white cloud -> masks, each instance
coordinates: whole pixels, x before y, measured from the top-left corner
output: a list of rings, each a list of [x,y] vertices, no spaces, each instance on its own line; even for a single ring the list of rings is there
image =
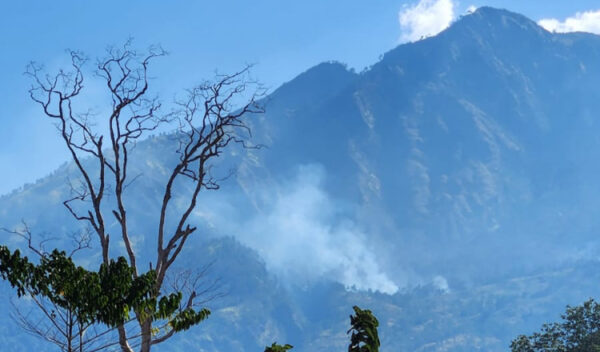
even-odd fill
[[[473,5],[469,5],[466,11],[467,15],[468,14],[474,13],[477,9],[477,7]]]
[[[420,0],[418,4],[403,9],[399,14],[399,20],[403,33],[400,39],[402,42],[419,40],[424,37],[432,36],[437,34],[448,27],[455,17],[455,3],[451,0]]]
[[[239,237],[245,243],[258,251],[264,259],[270,270],[293,282],[300,283],[308,283],[324,278],[339,282],[349,289],[378,291],[389,294],[397,292],[399,288],[381,268],[377,255],[369,245],[368,235],[341,211],[345,207],[333,200],[323,189],[324,171],[322,167],[312,165],[300,167],[296,178],[287,184],[268,188],[266,197],[270,198],[269,205],[262,214],[245,223]]]
[[[538,24],[547,30],[553,32],[558,32],[562,33],[569,32],[588,32],[598,34],[600,34],[600,10],[594,11],[577,12],[574,16],[566,18],[563,22],[553,18],[542,19],[538,21]]]

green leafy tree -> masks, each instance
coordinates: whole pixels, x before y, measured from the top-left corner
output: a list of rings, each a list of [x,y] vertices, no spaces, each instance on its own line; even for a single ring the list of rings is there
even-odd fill
[[[350,315],[351,328],[346,332],[351,335],[351,342],[348,348],[349,352],[379,352],[380,342],[377,329],[379,324],[377,319],[370,310],[362,310],[357,306],[353,306],[353,309],[356,315]],[[266,347],[265,352],[284,352],[294,347],[288,344],[283,346],[273,343],[270,347]]]
[[[377,330],[379,323],[375,316],[374,316],[370,310],[363,310],[356,306],[353,306],[355,315],[350,315],[351,329],[349,329],[347,333],[351,333],[351,342],[348,348],[348,352],[379,352],[380,342]]]
[[[269,347],[270,346],[265,347],[265,351],[263,352],[284,352],[289,350],[293,348],[293,346],[288,344],[283,345],[279,345],[275,343],[274,343]]]
[[[591,299],[578,306],[572,307],[568,305],[565,314],[561,315],[562,321],[543,325],[541,331],[529,336],[521,335],[513,340],[510,347],[512,352],[600,352],[600,304]]]
[[[57,345],[66,352],[87,350],[83,338],[84,331],[83,326],[89,327],[93,324],[102,324],[112,328],[125,324],[129,320],[133,312],[142,312],[155,320],[166,319],[169,327],[175,331],[185,330],[207,318],[210,313],[207,309],[196,310],[192,309],[180,310],[182,295],[180,291],[161,296],[155,292],[156,272],[151,270],[142,275],[134,276],[133,271],[124,257],[101,264],[97,273],[76,265],[64,251],[55,250],[48,254],[42,254],[39,264],[34,264],[26,257],[22,256],[19,250],[11,251],[5,246],[0,246],[0,277],[10,283],[17,291],[18,295],[40,296],[49,300],[55,307],[63,309],[69,313],[64,331],[66,342],[55,341]],[[76,323],[79,327],[79,334],[74,334],[72,330]],[[115,345],[109,343],[101,347],[108,347]]]
[[[86,57],[79,52],[70,51],[71,67],[53,74],[45,73],[41,65],[31,63],[25,73],[33,80],[29,95],[49,120],[53,121],[70,156],[79,178],[71,184],[71,197],[63,202],[68,212],[95,236],[103,266],[96,273],[77,267],[60,255],[43,259],[39,266],[32,266],[18,260],[19,256],[7,255],[6,279],[13,284],[25,283],[23,287],[15,286],[22,295],[26,289],[47,298],[60,307],[66,306],[84,321],[88,319],[112,326],[116,324],[119,346],[122,352],[131,352],[139,344],[139,352],[148,352],[155,346],[204,319],[209,313],[205,310],[195,310],[198,293],[194,288],[183,297],[182,292],[163,293],[167,277],[190,237],[198,230],[191,218],[201,191],[219,189],[218,179],[211,172],[214,161],[231,145],[238,144],[247,149],[250,132],[246,119],[265,110],[255,101],[264,94],[262,88],[248,77],[248,67],[231,75],[219,75],[214,82],[206,82],[186,91],[186,96],[175,103],[168,112],[162,112],[162,104],[150,91],[149,66],[167,53],[157,46],[142,52],[134,50],[129,41],[122,47],[108,47],[106,56],[96,62],[94,74],[102,80],[110,100],[104,114],[94,116],[89,109],[77,110],[82,106]],[[174,162],[165,169],[165,184],[160,189],[156,229],[145,236],[146,242],[155,242],[156,259],[145,261],[133,247],[131,235],[131,208],[139,205],[124,202],[135,178],[130,167],[134,156],[131,152],[139,140],[161,126],[172,122],[176,132],[172,135],[180,140],[174,144]],[[100,278],[116,266],[122,271],[117,283],[102,282]],[[82,285],[70,285],[78,280],[90,280],[100,292],[80,291]],[[113,254],[115,236],[125,249],[124,261]],[[67,275],[75,281],[43,281],[54,272]],[[133,333],[125,327],[124,312],[126,308],[137,327]],[[151,283],[152,290],[135,290],[134,285]],[[99,300],[100,306],[94,305],[85,297],[88,293]],[[143,299],[129,301],[129,294],[142,295]],[[149,264],[150,271],[143,271],[139,261]],[[179,306],[176,315],[173,309],[175,304]]]

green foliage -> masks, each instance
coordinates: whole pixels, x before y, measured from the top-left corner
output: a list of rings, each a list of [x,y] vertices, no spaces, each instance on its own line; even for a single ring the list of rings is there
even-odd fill
[[[572,307],[567,306],[565,314],[561,315],[562,322],[548,324],[544,324],[540,332],[537,332],[530,336],[521,335],[511,342],[511,352],[543,352],[547,351],[560,352],[600,352],[600,304],[596,303],[592,298],[579,306]]]
[[[12,287],[16,288],[19,296],[25,295],[25,287],[32,286],[27,284],[33,272],[34,267],[26,258],[22,258],[19,250],[12,252],[5,246],[0,246],[0,277],[10,283]]]
[[[119,257],[116,261],[112,260],[107,264],[102,264],[96,273],[75,265],[65,252],[55,250],[47,256],[43,256],[38,265],[32,263],[17,250],[12,253],[6,246],[0,246],[0,278],[6,280],[16,289],[19,296],[27,294],[44,296],[56,305],[74,312],[81,322],[92,323],[102,323],[108,326],[115,327],[127,320],[132,310],[143,319],[166,319],[175,332],[186,330],[206,319],[210,314],[209,310],[179,309],[182,298],[181,291],[157,298],[155,287],[156,273],[152,270],[136,277],[124,257]],[[354,305],[355,315],[350,315],[351,328],[347,331],[352,333],[348,352],[378,352],[380,345],[377,329],[379,322],[370,310],[363,310]],[[572,309],[567,312],[597,329],[595,323],[600,315],[600,310],[596,304],[592,308],[588,303],[587,310]],[[274,343],[270,346],[265,347],[265,352],[286,352],[294,347],[288,344],[280,345]],[[588,334],[577,325],[572,327],[582,339],[588,338],[590,343],[595,343],[597,334],[591,339]],[[519,337],[512,345],[527,346],[529,342],[526,337]],[[512,349],[521,352],[538,351],[534,349]],[[593,311],[593,319],[588,316]]]
[[[288,344],[282,346],[275,343],[274,343],[269,347],[265,347],[265,351],[263,352],[284,352],[289,350],[293,348],[293,346]]]
[[[355,315],[350,315],[351,327],[347,333],[352,332],[351,337],[351,342],[348,348],[348,352],[379,352],[380,342],[378,335],[377,328],[379,324],[376,318],[370,310],[363,310],[356,306],[354,306]]]
[[[380,342],[377,329],[379,322],[370,310],[362,310],[357,306],[353,306],[355,315],[350,315],[351,329],[349,329],[347,333],[352,332],[351,337],[351,342],[348,348],[348,352],[379,352]],[[284,352],[294,347],[288,344],[283,346],[273,343],[270,347],[266,347],[264,352]]]
[[[178,331],[186,330],[204,320],[211,314],[208,309],[195,310],[190,308],[179,311],[182,296],[181,292],[172,293],[157,300],[158,295],[155,288],[156,272],[151,270],[137,277],[123,256],[106,264],[102,264],[96,273],[75,265],[71,258],[63,251],[55,250],[51,253],[42,257],[38,266],[32,263],[17,250],[12,253],[6,246],[0,246],[0,277],[8,282],[16,289],[19,296],[27,294],[44,296],[58,306],[70,310],[84,323],[101,323],[111,327],[116,327],[129,319],[132,311],[144,319],[166,319],[173,330]]]
[[[187,309],[180,312],[169,322],[170,326],[177,332],[189,329],[190,327],[199,323],[204,320],[210,315],[210,310],[204,308],[199,311],[196,311],[192,309]]]

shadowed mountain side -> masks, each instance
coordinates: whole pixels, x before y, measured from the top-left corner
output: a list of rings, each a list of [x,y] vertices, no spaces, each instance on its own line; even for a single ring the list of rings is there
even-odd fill
[[[597,115],[600,110],[600,37],[585,33],[551,34],[524,16],[486,7],[460,19],[440,35],[394,48],[369,69],[357,74],[334,62],[320,64],[280,87],[265,99],[267,113],[252,120],[254,142],[268,146],[258,150],[232,149],[214,170],[224,176],[231,167],[238,171],[217,191],[202,194],[193,217],[200,227],[196,238],[184,254],[192,267],[200,252],[207,259],[219,252],[216,271],[230,287],[231,294],[214,305],[215,314],[192,335],[181,336],[171,350],[207,345],[206,350],[255,351],[274,341],[290,343],[299,351],[343,349],[346,343],[347,317],[353,304],[372,309],[382,323],[382,346],[392,351],[504,351],[513,336],[533,330],[543,322],[556,319],[566,304],[576,304],[595,295],[600,199],[600,128]],[[140,262],[154,261],[155,251],[153,240],[165,171],[174,161],[177,135],[165,134],[138,143],[130,175],[140,175],[132,185],[126,203],[133,205],[129,214],[135,249],[144,255]],[[68,164],[46,178],[0,198],[0,226],[14,227],[24,218],[36,233],[65,234],[78,226],[60,203],[70,195],[66,180],[76,181],[74,165]],[[186,183],[178,185],[176,194],[190,191]],[[113,243],[115,255],[124,251],[116,239]],[[23,244],[11,237],[6,241],[13,247]],[[89,265],[99,258],[79,258]]]
[[[327,172],[326,189],[332,197],[342,198],[360,208],[354,216],[362,219],[375,243],[383,241],[410,262],[409,267],[421,267],[427,273],[450,260],[449,272],[471,272],[483,258],[508,270],[507,263],[513,263],[517,272],[527,255],[542,248],[555,255],[536,258],[536,265],[545,260],[555,261],[557,256],[569,256],[596,239],[595,220],[599,190],[597,181],[599,149],[594,112],[600,109],[600,92],[594,88],[600,76],[600,37],[588,34],[551,34],[527,18],[502,10],[481,7],[475,14],[464,17],[438,36],[399,47],[387,53],[382,60],[316,109],[296,111],[297,123],[269,135],[271,150],[259,155],[266,169],[285,175],[286,166],[301,162],[323,164]],[[268,110],[266,121],[277,121],[290,115],[277,107],[292,105],[296,94],[278,95],[278,105]]]

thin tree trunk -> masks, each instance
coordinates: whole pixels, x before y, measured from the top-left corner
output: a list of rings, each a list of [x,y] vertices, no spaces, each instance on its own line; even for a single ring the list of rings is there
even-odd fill
[[[68,323],[67,342],[67,348],[68,352],[74,352],[72,347],[73,331],[73,325],[72,312],[69,308],[68,313]]]
[[[120,325],[118,328],[119,342],[122,352],[133,352],[132,348],[129,345],[127,339],[124,325]]]
[[[140,324],[141,328],[141,341],[140,352],[148,352],[150,351],[152,336],[152,323],[151,319],[147,319]]]

